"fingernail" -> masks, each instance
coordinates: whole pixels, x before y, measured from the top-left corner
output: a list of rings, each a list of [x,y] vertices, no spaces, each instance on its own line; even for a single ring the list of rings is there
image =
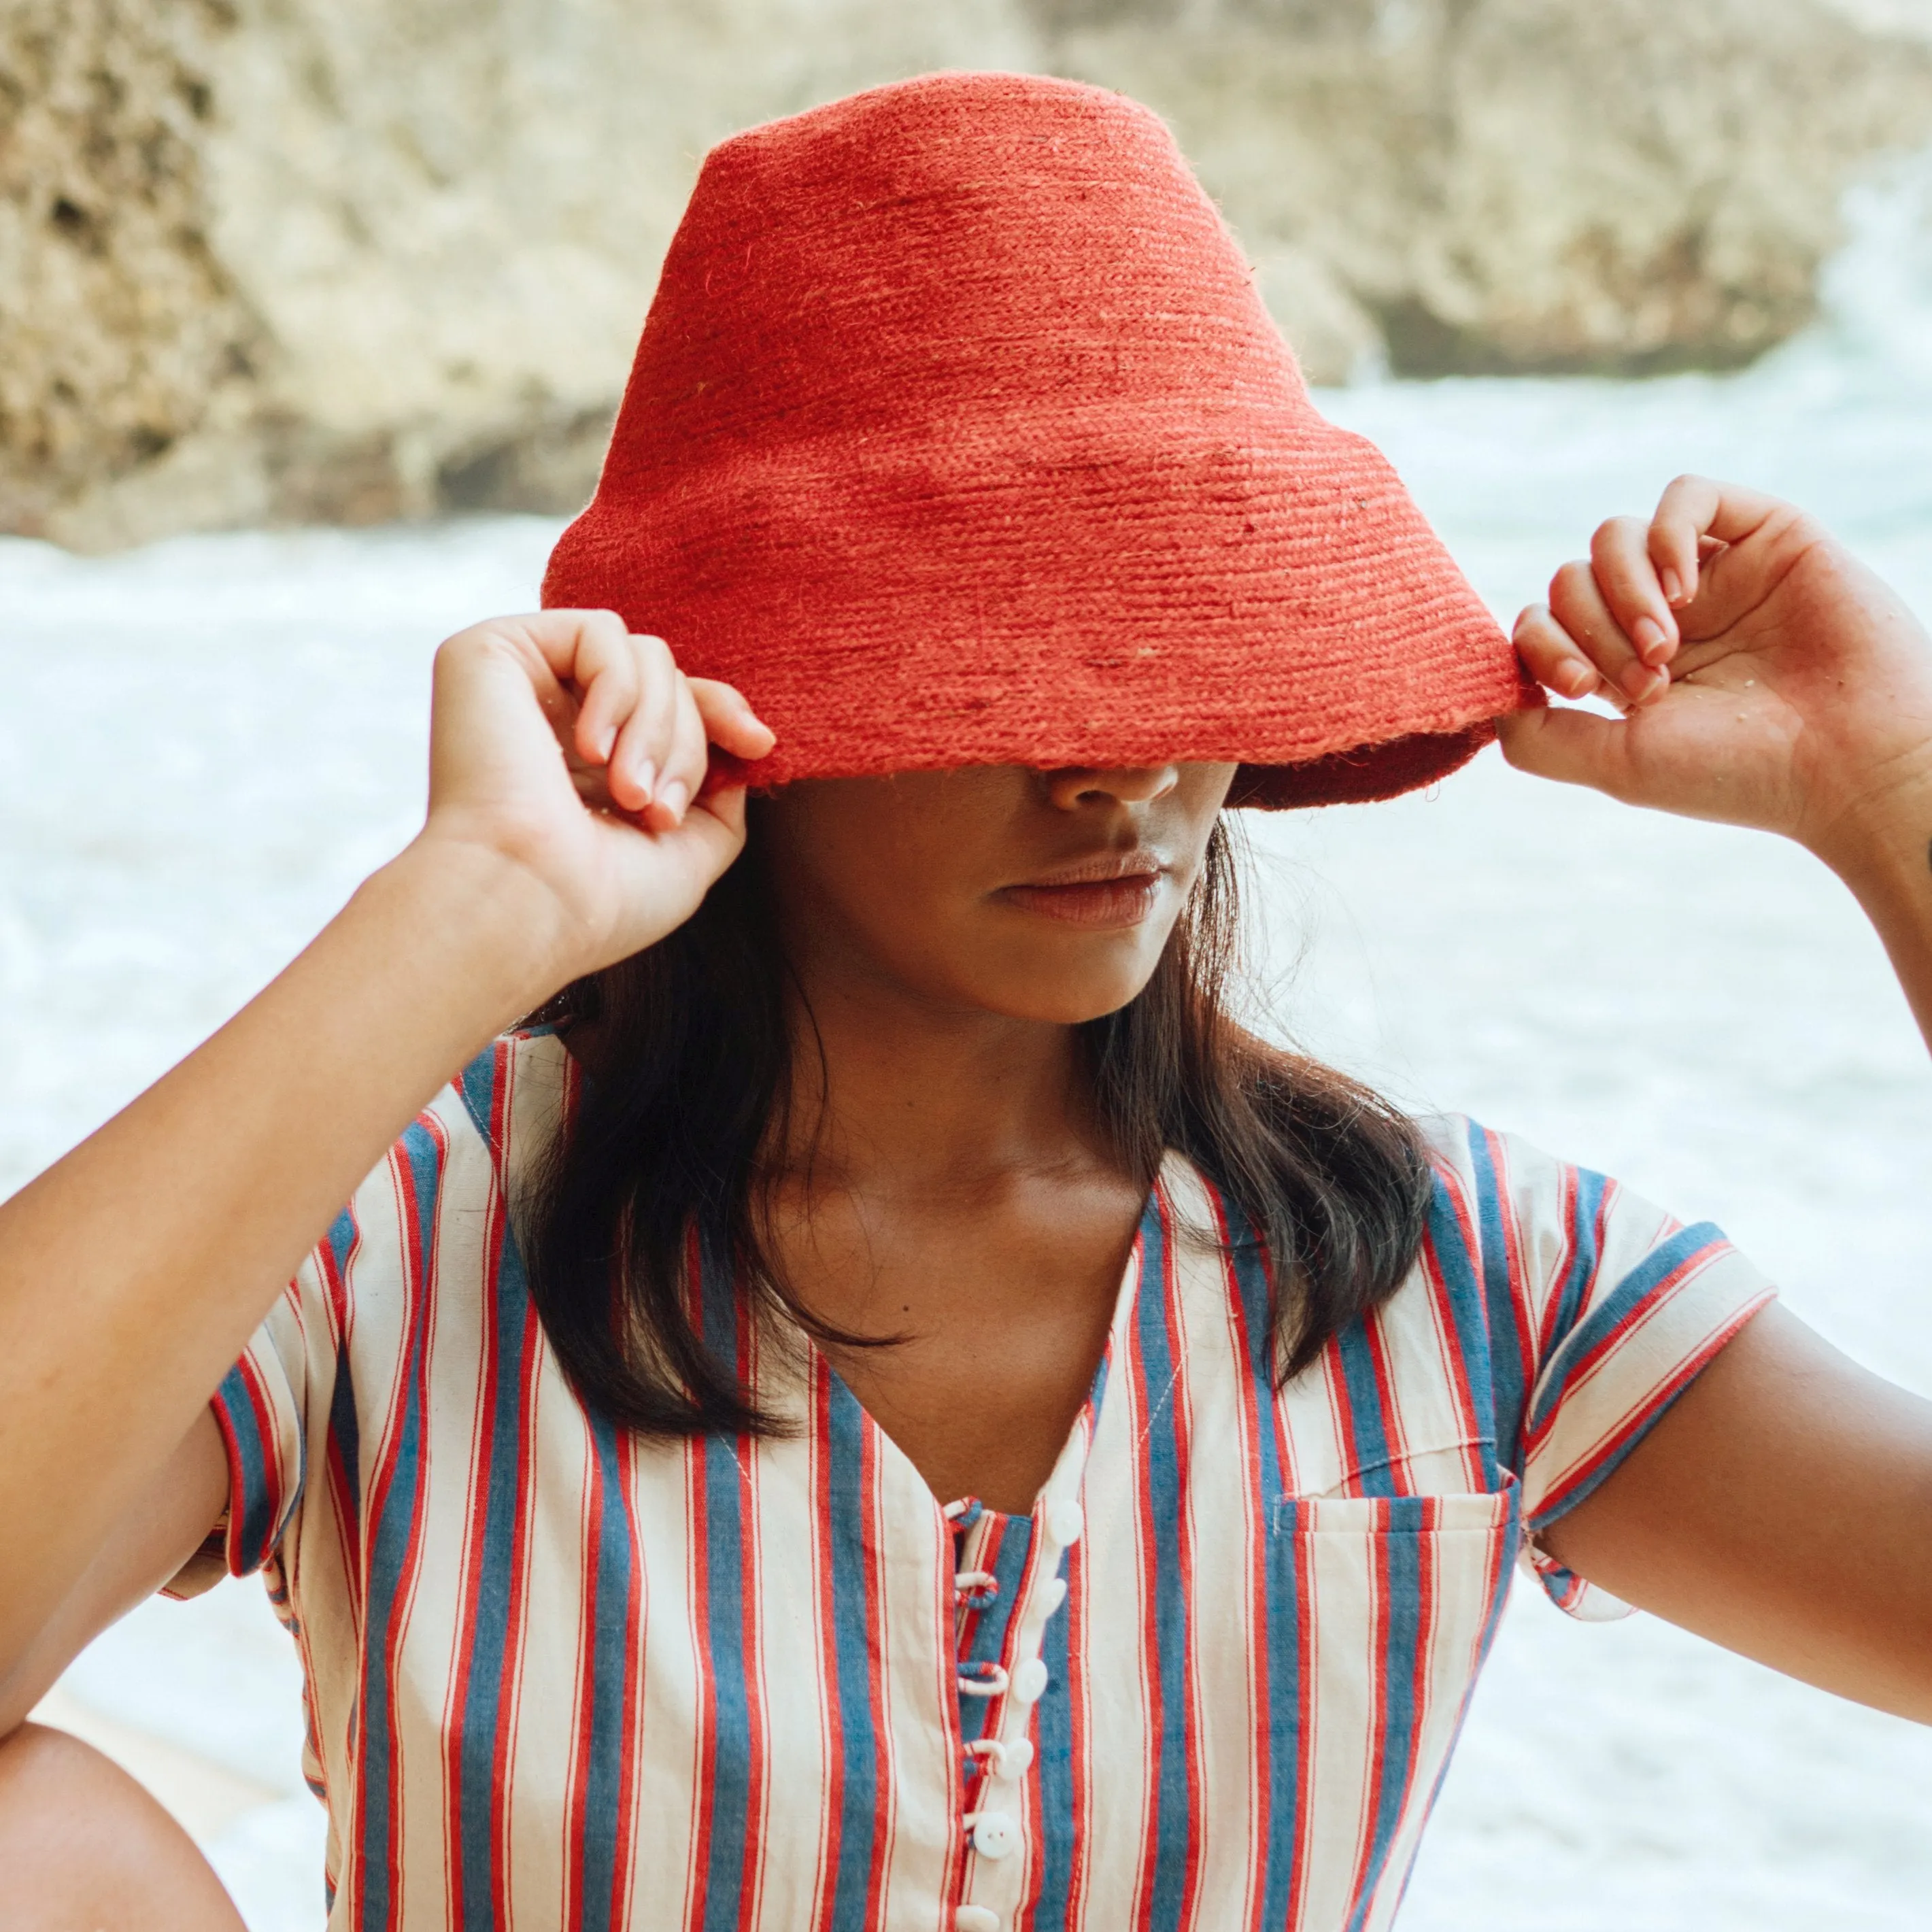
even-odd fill
[[[657,801],[662,808],[670,813],[676,821],[681,824],[688,807],[690,795],[687,787],[680,781],[671,780],[665,784]]]
[[[650,802],[656,776],[654,761],[646,757],[640,761],[635,769],[634,782],[641,795],[641,802]]]
[[[1634,702],[1642,702],[1650,695],[1660,674],[1643,664],[1632,664],[1624,674],[1620,681],[1624,689]]]
[[[1667,655],[1670,646],[1668,635],[1654,620],[1646,616],[1637,619],[1632,628],[1630,635],[1640,658],[1648,665],[1655,665],[1664,655]]]
[[[1588,667],[1580,664],[1573,663],[1564,667],[1562,674],[1561,687],[1565,695],[1581,699],[1597,688],[1599,680],[1596,674]]]

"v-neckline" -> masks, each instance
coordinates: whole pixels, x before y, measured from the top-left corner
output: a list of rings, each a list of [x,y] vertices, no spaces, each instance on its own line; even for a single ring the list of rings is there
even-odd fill
[[[1034,1494],[1031,1508],[1025,1513],[998,1510],[970,1495],[942,1499],[910,1455],[857,1396],[813,1337],[801,1330],[808,1361],[826,1373],[833,1389],[853,1405],[862,1432],[883,1462],[893,1466],[925,1495],[941,1528],[950,1537],[954,1527],[946,1512],[960,1504],[977,1502],[984,1515],[1006,1522],[1034,1520],[1078,1444],[1084,1440],[1090,1448],[1104,1410],[1108,1388],[1115,1379],[1110,1371],[1138,1304],[1149,1217],[1165,1215],[1166,1160],[1146,1196],[1123,1271],[1105,1342],[1088,1378],[1088,1390],[1046,1477]]]

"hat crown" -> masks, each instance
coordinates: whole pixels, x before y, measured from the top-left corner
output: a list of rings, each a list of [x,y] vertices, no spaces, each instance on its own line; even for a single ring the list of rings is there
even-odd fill
[[[1294,406],[1303,397],[1292,355],[1262,305],[1240,250],[1157,116],[1122,96],[1079,84],[1012,74],[942,74],[880,88],[730,138],[709,155],[667,260],[624,409],[650,418],[661,460],[680,465],[723,454],[716,440],[970,434],[975,423],[1078,414],[1104,424],[1132,404],[1142,430],[1164,418],[1177,430],[1226,410]]]
[[[557,544],[544,584],[546,604],[608,608],[670,642],[686,671],[738,684],[778,736],[761,782],[1004,763],[1048,767],[1194,760],[1238,763],[1236,799],[1274,805],[1388,794],[1441,776],[1468,758],[1520,693],[1514,656],[1378,452],[1316,411],[1237,246],[1156,116],[1118,95],[1070,82],[1006,74],[941,74],[876,90],[732,138],[710,155],[666,260],[594,500]]]

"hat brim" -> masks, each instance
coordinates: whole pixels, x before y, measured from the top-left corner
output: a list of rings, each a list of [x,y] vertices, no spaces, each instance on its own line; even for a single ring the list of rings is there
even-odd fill
[[[1487,742],[1495,717],[1534,700],[1509,644],[1377,450],[1299,404],[1213,424],[1196,419],[1120,448],[1104,423],[980,423],[974,436],[902,439],[859,450],[797,441],[724,451],[639,493],[607,486],[557,545],[544,587],[545,604],[614,608],[632,628],[666,638],[687,672],[736,684],[778,735],[778,748],[748,776],[757,784],[994,764],[1120,766],[1178,758],[1240,765],[1232,803],[1265,808],[1384,798],[1447,776]]]
[[[1387,743],[1335,753],[1298,764],[1278,766],[1243,764],[1238,767],[1226,802],[1230,808],[1282,810],[1387,800],[1438,782],[1465,766],[1496,734],[1493,721],[1485,721],[1456,733],[1411,734]]]

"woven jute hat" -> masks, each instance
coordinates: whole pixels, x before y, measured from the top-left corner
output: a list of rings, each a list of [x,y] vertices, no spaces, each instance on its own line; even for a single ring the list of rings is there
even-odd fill
[[[1156,116],[1118,94],[1072,83],[1006,74],[946,74],[875,89],[729,139],[710,152],[665,262],[594,500],[556,546],[543,586],[545,604],[608,608],[669,642],[686,670],[738,684],[778,738],[758,783],[989,764],[1123,766],[1177,759],[1238,762],[1232,802],[1279,806],[1389,796],[1450,772],[1490,736],[1490,720],[1527,700],[1511,650],[1377,450],[1316,412],[1238,247]]]

